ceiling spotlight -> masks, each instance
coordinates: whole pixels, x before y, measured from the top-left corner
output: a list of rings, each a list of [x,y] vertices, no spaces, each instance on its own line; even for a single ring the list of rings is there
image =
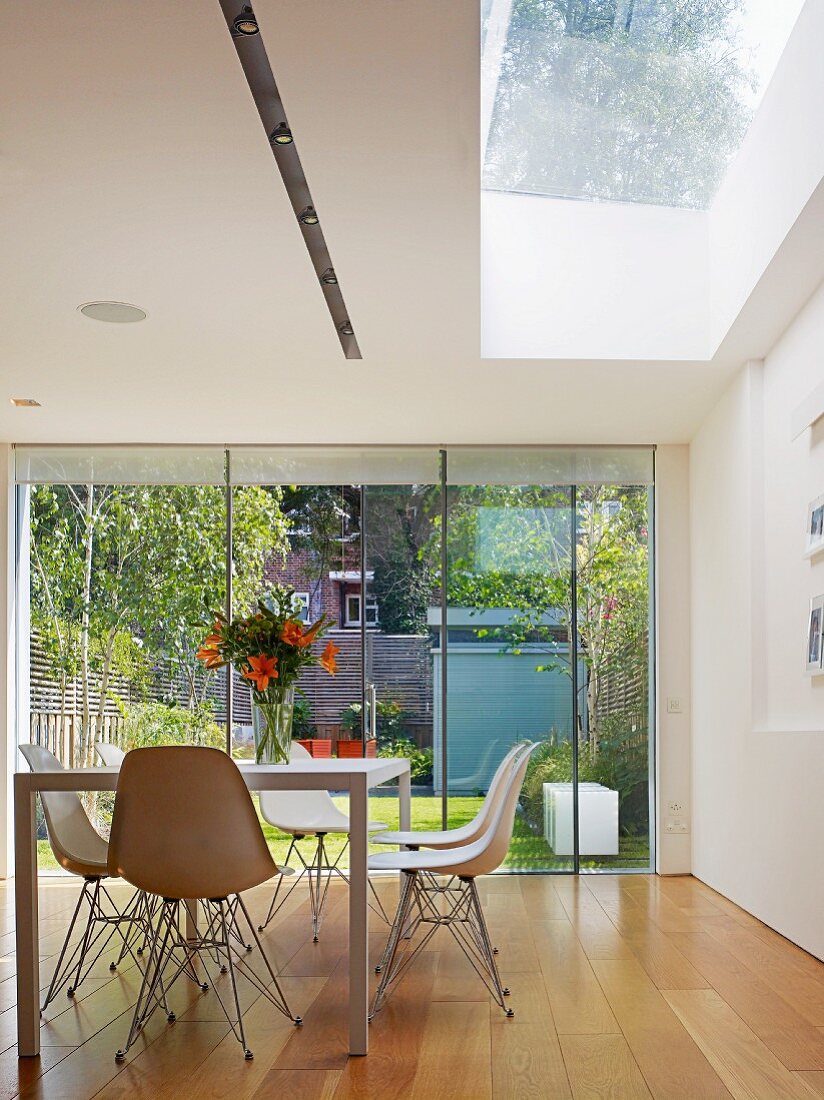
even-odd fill
[[[338,285],[338,280],[333,268],[329,267],[323,271],[320,277],[320,281],[325,285]]]
[[[341,334],[346,336],[350,336],[354,335],[354,330],[350,321],[347,319],[338,326],[338,329]]]
[[[233,34],[237,36],[251,36],[259,33],[259,29],[258,24],[251,7],[245,6],[240,13],[235,19],[232,25]]]
[[[85,316],[95,320],[112,323],[131,323],[144,320],[147,316],[146,311],[137,306],[122,302],[104,301],[95,301],[79,305],[78,310]]]
[[[319,219],[313,206],[307,206],[299,213],[298,218],[299,222],[304,225],[311,226],[317,225],[319,223]]]
[[[41,403],[35,399],[29,398],[12,397],[10,400],[12,405],[18,407],[24,407],[28,408],[41,407]]]
[[[284,120],[270,133],[269,137],[270,143],[280,145],[290,145],[293,141],[292,133]]]

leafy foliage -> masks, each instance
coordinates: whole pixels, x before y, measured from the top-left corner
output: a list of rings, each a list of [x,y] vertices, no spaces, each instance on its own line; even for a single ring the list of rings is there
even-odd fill
[[[737,149],[750,119],[747,97],[755,81],[739,41],[738,20],[746,0],[515,0],[500,75],[483,180],[490,188],[702,208],[708,206],[731,154]]]
[[[535,652],[536,670],[553,669],[571,676],[570,649],[573,600],[571,580],[572,560],[571,501],[568,489],[537,486],[490,486],[461,489],[452,499],[448,531],[450,568],[447,584],[448,604],[478,611],[503,609],[508,612],[505,623],[493,627],[478,625],[477,638],[499,642],[502,650],[519,655]],[[578,656],[583,666],[588,732],[596,744],[602,717],[601,696],[610,674],[635,683],[636,707],[643,709],[647,693],[648,559],[648,495],[645,486],[590,486],[578,489],[575,555]]]
[[[410,760],[410,772],[412,782],[421,785],[428,785],[432,783],[434,755],[431,747],[421,749],[414,742],[407,738],[399,738],[392,741],[387,741],[378,748],[378,756],[386,758],[397,757],[403,757]]]
[[[378,486],[370,488],[368,496],[368,555],[375,572],[371,590],[378,604],[382,631],[388,634],[425,634],[427,630],[427,608],[432,603],[434,579],[432,564],[427,549],[432,530],[432,520],[440,499],[440,489],[433,486]]]
[[[210,678],[194,659],[205,613],[225,594],[225,496],[222,486],[88,485],[33,485],[30,497],[32,581],[32,624],[42,640],[65,707],[68,686],[76,677],[80,679],[82,706],[78,763],[91,764],[95,732],[91,720],[100,728],[113,677],[123,676],[147,688],[151,669],[165,664],[185,681],[188,704],[194,709],[203,701]],[[238,606],[247,605],[258,593],[266,559],[285,552],[287,523],[280,510],[280,491],[251,486],[234,491],[233,555],[236,574],[233,592]],[[94,715],[90,696],[99,684],[99,701]]]
[[[121,746],[126,751],[137,748],[167,745],[189,745],[225,748],[226,740],[225,730],[215,722],[212,708],[206,704],[190,709],[183,706],[152,702],[124,708],[125,722]]]
[[[619,829],[623,835],[646,836],[649,826],[649,764],[646,719],[644,715],[644,724],[628,732],[623,718],[609,722],[600,739],[597,754],[583,738],[578,744],[578,774],[580,782],[596,782],[619,792]],[[528,766],[520,801],[526,817],[536,831],[543,831],[543,783],[571,782],[573,765],[573,743],[554,734],[534,752]]]
[[[308,700],[304,697],[297,697],[294,702],[293,715],[292,735],[294,739],[311,739],[317,736],[318,732],[317,727],[312,719],[311,708]]]
[[[407,728],[410,716],[409,712],[405,711],[400,703],[394,700],[384,700],[378,699],[376,703],[376,734],[379,748],[407,738]],[[341,713],[340,728],[348,733],[359,737],[362,729],[362,707],[360,703],[352,703]]]

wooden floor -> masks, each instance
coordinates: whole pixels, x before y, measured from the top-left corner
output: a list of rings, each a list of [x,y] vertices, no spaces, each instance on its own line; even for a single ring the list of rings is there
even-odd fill
[[[112,1057],[127,1033],[138,973],[134,967],[110,975],[106,956],[72,1003],[62,994],[43,1022],[41,1059],[16,1059],[13,894],[9,884],[0,887],[0,1097],[97,1098],[284,1098],[288,1100],[409,1097],[418,1100],[505,1098],[745,1098],[749,1100],[824,1097],[824,965],[692,878],[660,879],[653,876],[493,877],[482,883],[483,899],[516,1018],[507,1020],[486,994],[447,932],[441,931],[371,1026],[370,1056],[349,1060],[345,1047],[346,945],[346,888],[336,888],[319,944],[311,944],[304,897],[294,896],[265,934],[265,943],[283,975],[287,995],[306,1023],[299,1031],[249,992],[246,1019],[254,1060],[246,1063],[211,991],[204,994],[181,981],[173,992],[176,1023],[156,1015],[122,1067]],[[78,889],[75,880],[45,881],[41,889],[42,976],[46,982]],[[375,920],[371,947],[377,956],[385,933]],[[268,902],[268,889],[250,894],[256,913]],[[385,881],[379,888],[389,903],[396,885]]]

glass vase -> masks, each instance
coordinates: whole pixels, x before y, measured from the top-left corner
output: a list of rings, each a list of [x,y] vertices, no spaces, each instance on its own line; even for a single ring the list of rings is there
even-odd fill
[[[289,764],[294,710],[294,687],[287,687],[276,692],[274,697],[264,702],[252,701],[252,720],[255,748],[255,759],[257,764]]]

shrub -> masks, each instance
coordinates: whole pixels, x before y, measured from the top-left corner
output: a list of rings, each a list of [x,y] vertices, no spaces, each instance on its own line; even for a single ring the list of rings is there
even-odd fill
[[[376,729],[379,749],[401,740],[409,740],[407,734],[407,726],[410,716],[396,700],[377,700]],[[362,708],[360,703],[352,703],[342,712],[340,725],[343,730],[359,738],[361,731],[361,716]]]
[[[403,757],[410,760],[410,771],[412,783],[422,785],[430,785],[433,777],[433,764],[434,756],[432,747],[420,749],[414,742],[407,738],[400,738],[396,740],[379,746],[378,757]]]
[[[312,720],[311,709],[308,700],[302,697],[297,697],[294,704],[292,735],[294,739],[311,739],[317,736],[317,728]]]
[[[593,752],[585,738],[579,742],[578,772],[579,782],[596,782],[619,792],[619,828],[623,836],[646,835],[649,827],[649,805],[648,800],[649,764],[646,726],[639,723],[633,731],[631,716],[618,715],[602,720],[597,751]],[[524,783],[521,800],[526,818],[535,830],[543,830],[543,784],[551,782],[570,782],[572,777],[573,757],[571,741],[559,738],[554,730],[549,738],[531,757]]]
[[[224,729],[215,722],[211,706],[202,705],[191,709],[173,704],[152,702],[132,706],[125,710],[125,722],[121,746],[126,751],[141,747],[181,744],[225,748],[226,740]]]

